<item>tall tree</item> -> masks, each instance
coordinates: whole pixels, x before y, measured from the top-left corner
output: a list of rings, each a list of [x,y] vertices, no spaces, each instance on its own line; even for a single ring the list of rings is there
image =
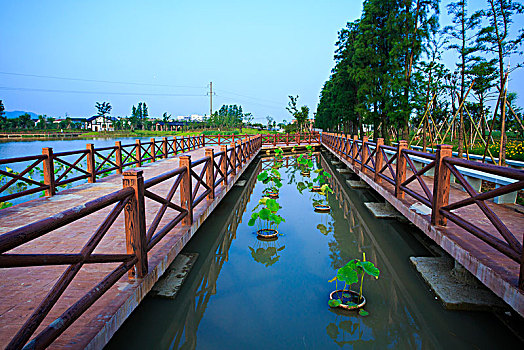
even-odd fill
[[[112,107],[109,102],[104,102],[102,103],[96,102],[95,107],[96,108],[98,113],[98,114],[96,115],[105,117],[108,113],[109,114],[112,108]]]
[[[469,16],[467,6],[467,0],[459,0],[448,5],[448,12],[452,17],[453,25],[445,27],[445,32],[449,35],[452,41],[448,48],[455,50],[459,56],[459,61],[457,65],[460,77],[460,81],[458,101],[459,106],[458,114],[459,118],[458,127],[458,157],[462,157],[464,146],[464,108],[460,108],[465,102],[466,89],[470,84],[468,73],[471,65],[475,59],[474,53],[479,49],[476,43],[477,33],[473,31],[480,25],[481,13],[476,12]],[[453,90],[451,94],[456,94]]]
[[[498,82],[499,98],[494,113],[494,118],[496,117],[498,106],[501,106],[501,134],[499,156],[499,164],[505,165],[506,142],[507,142],[505,126],[506,108],[506,85],[509,68],[505,70],[504,66],[511,55],[517,54],[521,56],[520,47],[524,38],[524,32],[522,29],[512,36],[510,29],[515,15],[524,13],[524,7],[520,3],[510,0],[488,0],[488,8],[480,12],[489,23],[489,25],[480,30],[478,42],[482,44],[482,49],[487,52],[494,54],[498,63]],[[516,63],[516,67],[520,67],[522,63],[521,58],[517,58],[520,62]]]
[[[401,74],[393,76],[393,92],[402,91],[402,97],[397,107],[399,113],[398,117],[403,127],[403,138],[408,140],[409,134],[409,121],[411,114],[413,97],[416,92],[413,80],[414,74],[414,67],[422,52],[423,45],[437,32],[438,28],[439,0],[399,0],[398,5],[400,9],[400,13],[391,13],[396,16],[393,24],[398,28],[391,31],[391,36],[398,36],[397,40],[393,41],[392,53],[399,56],[402,66],[400,69]]]
[[[0,100],[0,121],[4,121],[3,122],[6,120],[5,113],[5,108],[2,100]]]

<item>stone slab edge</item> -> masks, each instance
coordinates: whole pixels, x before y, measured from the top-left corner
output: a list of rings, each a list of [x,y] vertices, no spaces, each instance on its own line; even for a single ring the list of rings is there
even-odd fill
[[[503,310],[507,308],[506,304],[497,297],[487,288],[478,281],[472,277],[472,281],[465,282],[458,279],[452,274],[453,268],[453,259],[446,257],[410,257],[410,261],[447,310],[453,310],[482,311],[497,310]]]

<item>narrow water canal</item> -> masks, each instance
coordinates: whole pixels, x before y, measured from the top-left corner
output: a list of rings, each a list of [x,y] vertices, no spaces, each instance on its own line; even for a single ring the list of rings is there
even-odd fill
[[[410,264],[409,256],[433,256],[413,235],[416,227],[393,220],[375,220],[362,203],[377,200],[370,191],[348,189],[342,176],[336,173],[332,179],[336,194],[329,195],[330,213],[314,213],[312,202],[317,196],[307,190],[299,192],[296,185],[305,180],[296,166],[283,167],[279,202],[282,208],[278,213],[287,220],[278,227],[282,235],[274,242],[264,242],[257,239],[254,228],[247,225],[252,211],[262,196],[263,185],[254,178],[265,164],[259,163],[245,174],[247,185],[233,189],[183,250],[188,253],[198,253],[199,257],[174,300],[147,296],[105,348],[110,349],[287,349],[303,348],[310,349],[344,348],[369,349],[469,349],[522,348],[522,344],[494,313],[446,311]],[[353,312],[336,312],[327,305],[328,298],[335,285],[327,281],[336,276],[336,270],[352,258],[360,258],[363,252],[380,270],[380,279],[368,278],[364,281],[364,293],[368,301],[366,308],[370,315],[363,317]],[[315,166],[329,168],[324,155],[318,155]]]

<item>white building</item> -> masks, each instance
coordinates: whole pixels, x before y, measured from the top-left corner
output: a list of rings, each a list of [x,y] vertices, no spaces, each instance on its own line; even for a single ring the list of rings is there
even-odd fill
[[[93,116],[89,118],[84,122],[83,129],[95,131],[95,132],[102,131],[114,131],[114,127],[113,122],[114,118],[106,116]]]

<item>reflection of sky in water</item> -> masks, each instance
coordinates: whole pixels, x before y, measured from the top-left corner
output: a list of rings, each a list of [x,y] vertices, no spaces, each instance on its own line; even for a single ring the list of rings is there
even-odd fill
[[[288,349],[301,348],[314,349],[425,348],[494,348],[516,339],[492,314],[445,311],[409,263],[409,256],[430,256],[430,253],[410,235],[411,226],[390,220],[375,220],[363,206],[362,201],[376,200],[367,192],[350,192],[350,197],[344,196],[334,181],[335,194],[329,196],[330,213],[314,213],[312,204],[315,195],[305,189],[301,195],[297,190],[297,183],[306,180],[297,168],[281,169],[283,186],[280,191],[280,215],[287,219],[278,229],[283,235],[273,242],[260,242],[247,222],[262,193],[263,186],[256,184],[239,226],[221,230],[218,217],[227,218],[233,203],[220,206],[217,215],[207,222],[184,250],[188,252],[199,252],[200,256],[175,300],[170,301],[148,298],[116,335],[109,348],[157,348],[180,347],[208,349]],[[329,294],[336,285],[327,281],[335,276],[337,269],[351,259],[362,257],[362,252],[381,269],[380,279],[365,278],[364,288],[369,316],[362,317],[353,312],[330,309],[327,304]],[[222,243],[211,244],[216,239]],[[222,246],[229,247],[225,253]],[[138,339],[145,339],[142,345]]]

